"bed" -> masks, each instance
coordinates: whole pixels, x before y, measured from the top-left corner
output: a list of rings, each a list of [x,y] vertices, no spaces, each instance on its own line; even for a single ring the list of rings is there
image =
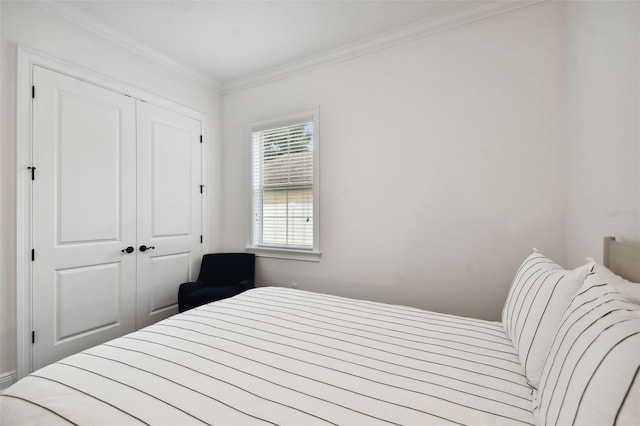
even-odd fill
[[[606,323],[587,346],[580,341],[598,321],[587,320],[587,332],[575,332],[590,314],[579,314],[580,308],[592,313],[594,294],[609,289],[605,272],[597,273],[593,261],[573,271],[565,270],[534,250],[518,269],[500,323],[280,287],[262,287],[179,314],[141,330],[87,350],[36,371],[0,394],[0,418],[2,425],[25,424],[165,424],[169,425],[212,424],[236,425],[255,424],[427,425],[432,424],[559,424],[572,417],[574,424],[585,418],[597,421],[590,399],[601,398],[598,392],[604,389],[612,395],[614,407],[596,408],[611,423],[637,422],[637,370],[640,363],[640,317],[638,307],[617,291],[604,291],[605,306],[616,306],[613,314],[603,314],[606,321],[624,311],[613,325]],[[573,409],[571,383],[563,381],[562,360],[570,360],[579,345],[581,357],[592,359],[591,348],[605,346],[599,339],[621,323],[623,339],[596,362],[572,364],[571,377],[592,377],[587,385],[579,384],[581,404],[589,407]],[[604,260],[612,269],[597,265],[613,274],[622,255],[626,273],[637,280],[640,269],[640,246],[607,240],[614,248],[604,251],[613,256]],[[561,295],[560,286],[567,287],[567,302],[550,300]],[[536,365],[536,352],[544,352]],[[535,333],[527,331],[535,322]],[[544,334],[540,327],[553,328]],[[557,405],[561,390],[563,402]],[[617,254],[622,244],[624,255]]]

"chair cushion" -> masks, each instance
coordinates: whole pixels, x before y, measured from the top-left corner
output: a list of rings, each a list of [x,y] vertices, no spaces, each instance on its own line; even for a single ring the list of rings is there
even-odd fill
[[[197,281],[206,283],[210,285],[228,285],[235,284],[244,280],[254,280],[255,274],[255,255],[251,253],[214,253],[204,255],[202,259],[200,273]]]
[[[212,302],[234,296],[242,292],[247,289],[236,285],[229,285],[225,286],[202,286],[198,289],[192,289],[190,293],[182,295],[180,302],[180,310],[181,312]]]

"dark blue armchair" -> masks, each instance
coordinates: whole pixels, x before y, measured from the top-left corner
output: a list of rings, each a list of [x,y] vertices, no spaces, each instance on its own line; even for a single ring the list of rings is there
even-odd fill
[[[220,253],[216,254],[207,254],[203,256],[199,275],[197,281],[180,284],[178,296],[179,313],[207,303],[231,297],[254,287],[255,271],[255,255],[247,253]]]

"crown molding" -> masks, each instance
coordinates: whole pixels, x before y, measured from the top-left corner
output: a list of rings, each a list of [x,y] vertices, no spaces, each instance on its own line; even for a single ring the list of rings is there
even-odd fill
[[[223,82],[221,92],[224,95],[310,71],[405,43],[434,34],[480,20],[540,3],[545,0],[530,0],[502,1],[498,0],[478,2],[462,8],[394,30],[315,55],[296,61]]]
[[[120,33],[111,27],[100,22],[77,11],[68,2],[50,1],[32,2],[32,4],[100,36],[145,58],[160,64],[169,69],[195,82],[205,86],[219,93],[221,90],[221,84],[216,80],[188,67],[136,40]]]
[[[371,37],[295,61],[222,82],[188,67],[136,40],[120,33],[109,26],[79,12],[66,2],[51,1],[31,3],[125,48],[176,72],[223,95],[232,93],[263,84],[293,76],[405,43],[480,20],[540,3],[545,0],[492,0],[476,2],[465,7],[394,30]]]

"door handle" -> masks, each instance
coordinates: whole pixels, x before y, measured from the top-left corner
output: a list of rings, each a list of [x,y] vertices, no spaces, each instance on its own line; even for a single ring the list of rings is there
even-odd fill
[[[140,245],[139,250],[142,252],[146,252],[144,251],[155,249],[155,247],[153,246]]]
[[[133,252],[134,251],[134,247],[130,246],[129,246],[126,248],[121,250],[122,253],[126,253],[125,252],[129,254]]]

